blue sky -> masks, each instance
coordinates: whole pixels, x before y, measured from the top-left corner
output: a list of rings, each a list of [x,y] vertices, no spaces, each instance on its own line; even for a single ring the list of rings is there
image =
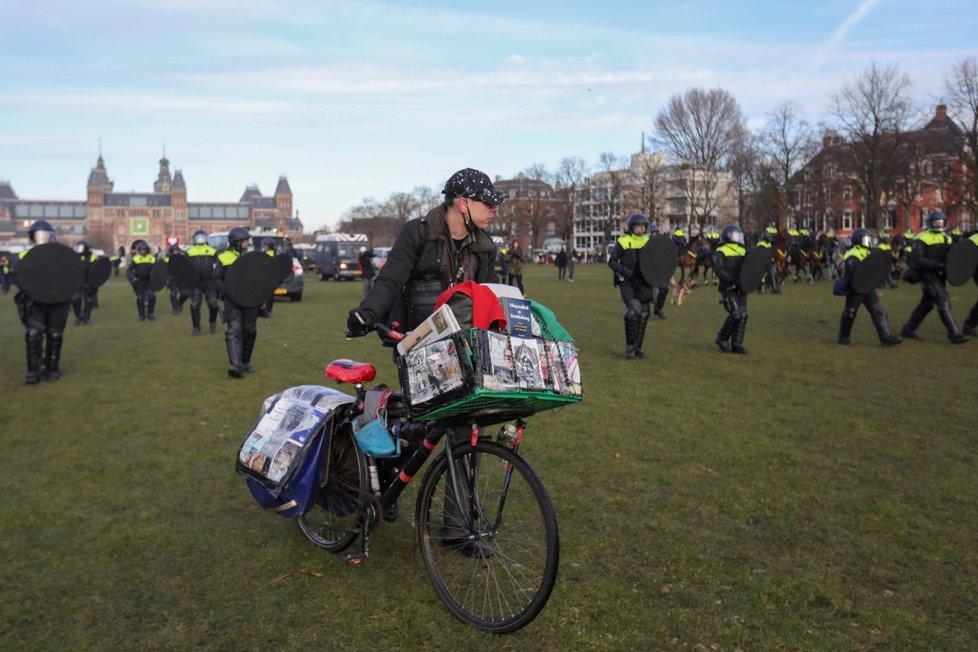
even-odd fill
[[[839,0],[766,2],[520,2],[505,0],[481,4],[423,1],[124,0],[46,1],[0,0],[0,175],[24,199],[84,199],[87,176],[101,148],[116,191],[151,191],[164,145],[172,167],[183,171],[190,201],[236,201],[249,182],[271,195],[280,174],[288,175],[297,208],[308,230],[330,223],[365,197],[382,198],[423,185],[438,189],[453,171],[469,165],[506,178],[538,162],[552,169],[567,155],[595,163],[601,152],[634,153],[667,98],[694,86],[727,88],[739,100],[753,127],[763,124],[769,111],[786,100],[797,102],[813,124],[824,118],[830,95],[872,63],[895,64],[911,76],[917,101],[928,113],[939,100],[946,67],[978,51],[978,13],[973,0]]]

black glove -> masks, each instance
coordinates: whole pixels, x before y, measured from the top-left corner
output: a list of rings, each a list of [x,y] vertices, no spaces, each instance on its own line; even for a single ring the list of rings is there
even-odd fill
[[[361,337],[366,335],[373,329],[373,325],[377,320],[376,316],[369,310],[364,310],[354,309],[349,312],[347,324],[347,336],[352,337]]]

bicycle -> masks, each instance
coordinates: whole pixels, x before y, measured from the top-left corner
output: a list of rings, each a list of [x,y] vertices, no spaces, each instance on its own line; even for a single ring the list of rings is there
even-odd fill
[[[557,518],[548,493],[535,471],[518,453],[528,418],[536,409],[531,405],[510,404],[427,420],[411,418],[402,393],[393,391],[386,405],[391,434],[408,446],[392,464],[394,473],[381,473],[383,461],[365,453],[354,435],[354,420],[363,413],[367,383],[375,379],[376,369],[370,364],[337,359],[327,366],[325,376],[354,386],[357,399],[341,407],[322,453],[325,458],[316,497],[308,511],[296,518],[305,537],[329,552],[340,553],[347,564],[358,565],[369,556],[369,533],[387,516],[401,494],[444,440],[444,445],[422,476],[415,507],[415,545],[420,547],[424,566],[439,599],[456,618],[478,629],[499,634],[512,632],[526,626],[543,610],[554,587],[560,562]],[[495,441],[483,434],[485,427],[504,423]],[[374,325],[388,336],[398,336],[381,324]],[[359,536],[360,550],[348,550]],[[459,428],[469,433],[459,438]]]

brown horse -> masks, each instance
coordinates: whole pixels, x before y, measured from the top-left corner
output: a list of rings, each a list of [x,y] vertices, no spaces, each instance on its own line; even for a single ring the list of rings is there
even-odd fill
[[[680,249],[678,256],[678,265],[680,272],[679,283],[683,283],[686,278],[687,270],[691,279],[697,277],[701,268],[703,269],[705,284],[706,278],[707,270],[712,269],[712,262],[710,259],[710,248],[709,243],[703,236],[695,236],[684,249]]]

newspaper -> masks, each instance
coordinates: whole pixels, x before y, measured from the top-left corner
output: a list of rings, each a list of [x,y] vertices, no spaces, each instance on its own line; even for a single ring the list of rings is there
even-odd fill
[[[417,346],[424,345],[444,337],[453,332],[459,331],[460,327],[451,308],[446,304],[444,304],[416,328],[405,335],[404,339],[397,344],[397,351],[399,355],[403,355]]]

